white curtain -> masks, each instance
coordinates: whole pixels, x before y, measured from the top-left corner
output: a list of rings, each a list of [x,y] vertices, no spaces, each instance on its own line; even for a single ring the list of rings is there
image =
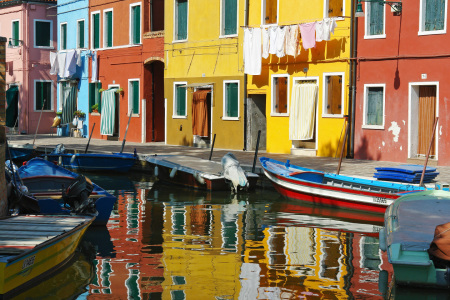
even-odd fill
[[[296,83],[293,88],[289,119],[289,136],[290,140],[308,140],[312,139],[314,134],[315,112],[318,90],[318,85],[309,83],[303,84]]]
[[[102,97],[101,101],[102,105],[101,110],[101,118],[100,131],[101,135],[113,135],[114,131],[115,123],[115,105],[116,107],[115,98],[115,89],[109,89],[102,92]]]

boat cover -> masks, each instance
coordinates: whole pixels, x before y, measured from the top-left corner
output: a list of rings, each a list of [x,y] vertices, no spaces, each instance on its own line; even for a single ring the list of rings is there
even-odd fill
[[[436,226],[434,234],[434,238],[428,250],[430,257],[434,262],[435,266],[439,268],[444,268],[450,265],[450,222]]]
[[[56,176],[71,177],[76,178],[77,174],[63,168],[57,167],[53,163],[48,161],[41,158],[34,158],[19,168],[19,174],[20,178],[25,178],[37,176]]]

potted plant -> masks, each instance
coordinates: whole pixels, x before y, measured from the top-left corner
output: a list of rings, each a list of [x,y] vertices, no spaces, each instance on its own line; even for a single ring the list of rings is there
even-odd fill
[[[77,118],[85,118],[85,113],[80,110],[78,110],[74,112],[74,117]]]
[[[56,114],[57,117],[61,117],[62,115],[62,111],[57,111]]]
[[[91,106],[91,109],[93,113],[98,113],[98,104],[95,104]]]

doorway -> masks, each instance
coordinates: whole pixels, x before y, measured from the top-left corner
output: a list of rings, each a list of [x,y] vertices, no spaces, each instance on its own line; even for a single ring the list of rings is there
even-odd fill
[[[206,148],[211,148],[212,121],[212,100],[213,90],[211,85],[195,88],[192,98],[192,121],[193,143],[193,147]]]
[[[7,107],[6,110],[6,127],[8,127],[8,130],[15,132],[17,131],[19,119],[19,89],[17,85],[10,85],[8,90],[6,92]]]
[[[258,132],[261,131],[258,149],[261,150],[266,150],[267,121],[266,120],[266,94],[252,94],[248,95],[247,102],[247,113],[248,121],[246,125],[247,134],[246,143],[246,148],[251,151],[256,150],[258,139]]]
[[[114,127],[112,135],[107,135],[107,140],[119,141],[120,118],[120,113],[119,115],[120,109],[120,93],[118,93],[114,92],[114,95],[115,109],[113,113],[114,117]],[[108,89],[119,89],[121,85],[108,85]]]

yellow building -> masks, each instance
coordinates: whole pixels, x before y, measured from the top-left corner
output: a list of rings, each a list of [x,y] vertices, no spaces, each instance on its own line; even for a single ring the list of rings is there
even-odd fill
[[[233,149],[244,149],[244,92],[245,88],[242,55],[242,29],[239,24],[244,22],[244,0],[175,0],[165,2],[165,76],[164,89],[166,101],[167,122],[166,139],[166,144],[210,147],[216,134],[215,147]]]
[[[297,27],[300,33],[298,55],[286,55],[270,54],[264,59],[264,37],[263,44],[262,70],[260,75],[247,76],[248,107],[263,106],[265,110],[263,118],[267,152],[274,153],[288,153],[313,156],[337,156],[344,139],[345,118],[351,111],[349,88],[351,84],[350,69],[351,41],[350,37],[351,27],[351,1],[339,0],[320,0],[308,1],[286,0],[250,0],[248,27],[266,29],[270,37],[271,27],[283,30],[287,26],[290,31],[285,31],[286,35]],[[305,49],[311,40],[306,33],[311,26],[329,30],[334,19],[336,27],[328,40],[315,41],[315,47]],[[248,113],[248,123],[252,122],[253,114]],[[271,46],[273,41],[269,38]]]

